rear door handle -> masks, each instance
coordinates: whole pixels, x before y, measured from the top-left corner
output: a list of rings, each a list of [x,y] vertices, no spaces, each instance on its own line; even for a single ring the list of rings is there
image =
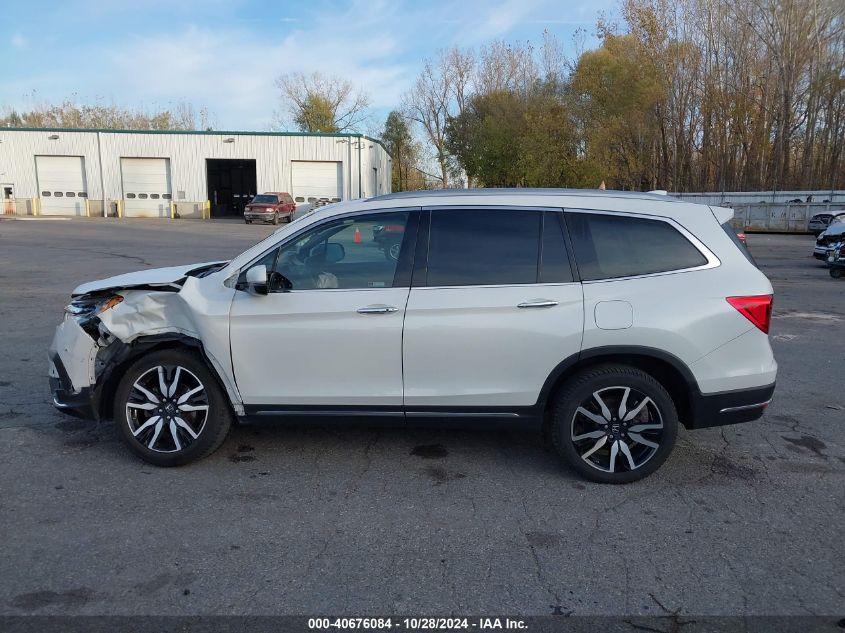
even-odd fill
[[[399,309],[393,306],[383,305],[371,305],[369,306],[362,307],[356,310],[360,314],[387,314],[397,312]]]
[[[527,301],[517,304],[517,308],[546,308],[556,306],[559,302],[551,300],[543,299],[537,299],[533,300]]]

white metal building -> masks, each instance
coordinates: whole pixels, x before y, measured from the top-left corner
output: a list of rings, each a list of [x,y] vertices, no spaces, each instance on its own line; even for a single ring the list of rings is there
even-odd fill
[[[3,212],[25,215],[52,215],[150,217],[192,217],[240,215],[245,205],[255,194],[270,191],[291,193],[299,205],[375,196],[391,192],[390,158],[380,141],[359,134],[328,134],[198,131],[145,131],[0,128],[0,190],[4,203]]]

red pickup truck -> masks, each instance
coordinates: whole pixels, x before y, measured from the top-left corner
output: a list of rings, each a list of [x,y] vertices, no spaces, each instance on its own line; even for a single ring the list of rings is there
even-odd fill
[[[286,222],[290,222],[296,209],[296,204],[290,194],[285,192],[265,192],[254,197],[244,209],[244,221],[248,224],[256,220],[278,224],[280,219]]]

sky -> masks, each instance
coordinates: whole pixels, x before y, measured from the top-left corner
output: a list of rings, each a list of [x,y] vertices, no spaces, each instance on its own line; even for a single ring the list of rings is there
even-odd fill
[[[69,0],[62,2],[11,0],[0,14],[0,110],[28,110],[35,105],[57,103],[69,98],[80,103],[114,104],[153,111],[185,101],[207,110],[212,127],[223,130],[267,130],[273,127],[282,108],[275,80],[281,73],[318,71],[348,78],[371,95],[372,119],[366,132],[375,132],[414,80],[425,58],[434,56],[438,49],[456,46],[475,49],[494,39],[540,43],[544,29],[553,33],[571,58],[575,53],[574,32],[584,30],[586,47],[595,45],[595,24],[600,12],[612,18],[617,14],[617,0],[505,0],[497,3],[472,0],[430,0],[414,2],[377,0],[342,2],[290,0],[275,1],[205,0]]]

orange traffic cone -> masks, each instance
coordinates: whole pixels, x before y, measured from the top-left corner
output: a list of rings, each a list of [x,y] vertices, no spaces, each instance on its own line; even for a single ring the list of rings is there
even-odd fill
[[[363,242],[362,241],[360,230],[357,226],[355,229],[354,236],[354,240],[353,240],[355,244],[359,244]]]

